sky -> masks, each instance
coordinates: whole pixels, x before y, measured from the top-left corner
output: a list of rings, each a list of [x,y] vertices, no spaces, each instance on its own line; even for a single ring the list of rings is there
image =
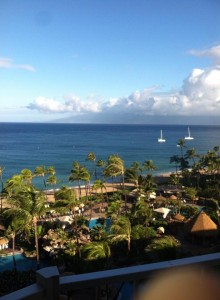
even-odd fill
[[[220,0],[214,0],[46,0],[0,0],[0,122],[56,122],[79,123],[180,124],[197,124],[220,125]]]

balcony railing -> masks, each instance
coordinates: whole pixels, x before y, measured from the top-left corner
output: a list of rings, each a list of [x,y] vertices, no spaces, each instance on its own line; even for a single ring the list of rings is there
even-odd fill
[[[220,253],[213,253],[215,254],[210,254],[186,258],[149,264],[109,270],[77,275],[64,276],[60,276],[57,267],[48,267],[37,271],[37,283],[17,291],[1,297],[1,300],[31,299],[59,300],[60,295],[71,295],[71,293],[77,290],[84,290],[88,288],[92,288],[98,290],[99,287],[111,284],[117,284],[123,282],[129,282],[133,283],[133,299],[137,299],[138,287],[140,282],[144,280],[148,280],[155,272],[168,270],[176,268],[187,267],[196,267],[202,269],[211,269],[220,266]],[[98,293],[96,293],[93,299],[98,299]],[[117,292],[116,294],[114,299],[117,299]]]

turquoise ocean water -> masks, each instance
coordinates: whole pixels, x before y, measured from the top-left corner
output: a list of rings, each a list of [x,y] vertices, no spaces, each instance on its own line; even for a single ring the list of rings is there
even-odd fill
[[[27,168],[33,171],[35,167],[40,165],[49,166],[54,166],[56,170],[59,185],[68,184],[68,178],[72,166],[72,162],[76,160],[90,168],[94,168],[92,162],[85,161],[89,152],[95,152],[97,159],[106,160],[110,154],[118,154],[124,161],[126,167],[135,161],[142,163],[146,160],[152,159],[157,168],[156,173],[170,172],[174,170],[174,165],[169,165],[171,155],[180,154],[180,149],[176,147],[177,141],[187,135],[187,131],[188,125],[117,125],[95,124],[69,124],[15,123],[0,123],[0,166],[4,167],[3,179],[6,179],[15,174],[19,173],[22,169]],[[191,135],[195,140],[185,142],[188,148],[196,148],[199,154],[203,154],[214,147],[220,145],[220,126],[195,126],[190,126]],[[160,134],[162,128],[166,143],[158,143],[157,140]],[[38,178],[33,182],[37,185],[42,185],[43,180]]]

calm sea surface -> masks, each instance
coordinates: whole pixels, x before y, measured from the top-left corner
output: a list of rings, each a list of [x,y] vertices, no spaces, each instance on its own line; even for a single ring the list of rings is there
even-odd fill
[[[124,161],[126,166],[130,165],[135,161],[142,163],[146,160],[152,159],[157,168],[156,173],[169,172],[174,170],[174,165],[169,165],[171,155],[180,154],[180,150],[176,145],[180,138],[184,138],[187,134],[187,126],[177,125],[118,125],[84,124],[52,124],[18,123],[0,123],[0,166],[4,167],[3,179],[7,179],[11,176],[20,172],[22,169],[27,168],[34,171],[35,167],[40,165],[49,166],[54,166],[56,170],[59,185],[68,184],[68,178],[72,166],[72,162],[76,160],[92,169],[92,162],[85,161],[89,152],[95,152],[96,158],[106,160],[109,155],[114,154],[118,154]],[[191,135],[194,139],[185,143],[189,149],[194,147],[199,154],[203,154],[214,147],[220,145],[220,126],[190,126]],[[162,128],[166,143],[158,143],[157,139]],[[35,179],[37,185],[41,185],[40,179]]]

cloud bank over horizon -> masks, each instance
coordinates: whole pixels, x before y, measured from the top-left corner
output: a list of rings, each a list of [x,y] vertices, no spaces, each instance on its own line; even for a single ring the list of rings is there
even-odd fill
[[[183,81],[182,87],[178,90],[165,92],[161,91],[159,86],[147,87],[141,91],[139,90],[133,92],[129,95],[124,97],[112,98],[105,100],[100,97],[92,95],[87,97],[85,100],[75,95],[70,95],[63,98],[63,101],[58,101],[54,99],[49,99],[43,96],[39,96],[31,103],[26,108],[49,114],[66,114],[68,118],[78,116],[94,116],[91,118],[107,115],[109,120],[114,120],[117,115],[121,115],[121,123],[129,117],[130,122],[132,122],[132,115],[134,120],[139,118],[141,120],[148,116],[184,116],[220,116],[220,45],[201,51],[191,49],[188,53],[195,56],[212,58],[213,64],[207,69],[194,68],[191,72]]]

